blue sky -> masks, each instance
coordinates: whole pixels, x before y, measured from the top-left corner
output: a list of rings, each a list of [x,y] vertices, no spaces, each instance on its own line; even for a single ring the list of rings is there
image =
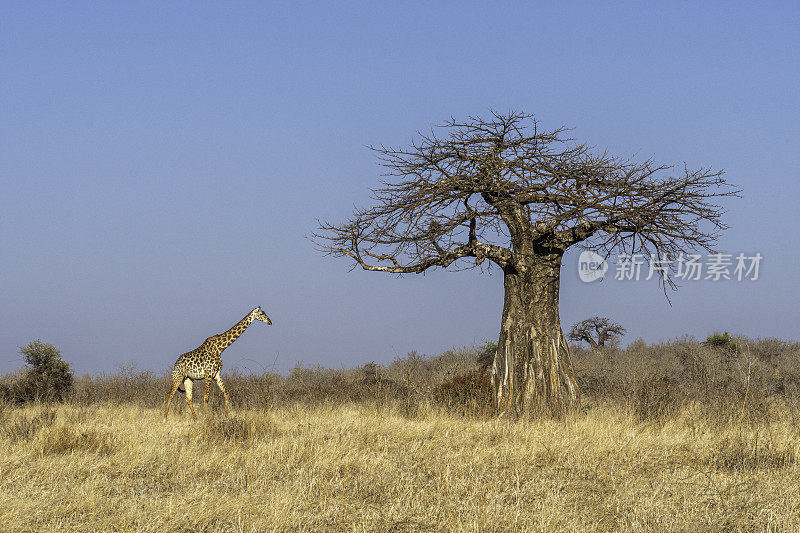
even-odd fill
[[[743,198],[725,202],[729,226],[719,250],[764,255],[758,282],[688,282],[667,301],[655,281],[580,283],[575,252],[568,255],[563,273],[561,311],[564,327],[591,315],[608,315],[628,327],[628,338],[654,341],[726,330],[754,337],[800,338],[796,317],[800,138],[799,68],[800,9],[796,3],[675,2],[651,8],[641,3],[334,3],[195,2],[67,3],[4,2],[0,18],[0,226],[0,372],[20,367],[19,347],[38,337],[59,347],[78,372],[114,371],[121,362],[161,371],[212,334],[227,329],[257,304],[273,318],[274,326],[255,325],[224,354],[226,368],[285,371],[296,363],[344,367],[371,361],[386,362],[413,349],[427,354],[497,338],[502,302],[502,277],[474,272],[442,272],[402,277],[348,269],[348,262],[319,255],[307,238],[319,219],[344,220],[355,205],[364,205],[381,171],[365,144],[402,145],[443,119],[513,109],[535,114],[544,127],[571,126],[575,138],[621,155],[654,155],[659,162],[724,168],[730,181],[743,188]]]

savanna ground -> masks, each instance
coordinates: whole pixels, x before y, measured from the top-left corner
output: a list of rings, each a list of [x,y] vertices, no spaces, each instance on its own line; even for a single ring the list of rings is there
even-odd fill
[[[453,351],[431,359],[412,354],[388,366],[370,365],[354,370],[294,369],[288,377],[228,375],[234,410],[226,417],[214,392],[208,416],[193,421],[182,399],[175,399],[168,423],[162,421],[166,378],[128,368],[115,375],[79,378],[67,402],[14,404],[8,397],[0,412],[0,529],[18,531],[66,530],[217,531],[408,531],[427,530],[480,531],[795,531],[800,529],[800,452],[797,425],[800,402],[800,345],[773,340],[740,341],[738,349],[703,346],[690,339],[652,346],[636,343],[624,350],[574,351],[573,358],[584,393],[583,410],[562,420],[498,420],[483,406],[488,392],[484,375],[474,368],[479,349]]]

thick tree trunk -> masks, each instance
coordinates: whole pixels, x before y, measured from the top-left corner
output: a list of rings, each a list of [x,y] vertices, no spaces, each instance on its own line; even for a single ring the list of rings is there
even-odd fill
[[[559,286],[561,256],[544,258],[532,258],[523,269],[506,269],[504,275],[505,297],[500,336],[492,370],[492,380],[495,390],[498,413],[516,416],[561,416],[579,406],[580,395],[573,371],[568,347],[561,328],[559,313]]]

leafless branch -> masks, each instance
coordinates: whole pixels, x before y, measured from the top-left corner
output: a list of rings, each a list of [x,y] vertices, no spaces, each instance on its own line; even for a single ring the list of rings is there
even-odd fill
[[[408,148],[371,147],[386,171],[380,187],[372,193],[373,207],[355,210],[351,219],[343,224],[321,222],[312,239],[322,251],[337,256],[348,256],[364,269],[398,273],[417,273],[433,267],[447,267],[459,259],[474,258],[473,268],[486,259],[504,268],[519,268],[526,259],[548,253],[560,254],[575,244],[606,253],[612,250],[665,257],[695,250],[712,251],[721,230],[726,228],[721,219],[724,211],[715,201],[739,193],[724,180],[722,171],[705,168],[693,170],[654,163],[652,159],[639,162],[599,153],[566,137],[566,128],[543,131],[531,114],[491,112],[489,118],[471,117],[466,121],[451,119],[429,133],[420,133]]]

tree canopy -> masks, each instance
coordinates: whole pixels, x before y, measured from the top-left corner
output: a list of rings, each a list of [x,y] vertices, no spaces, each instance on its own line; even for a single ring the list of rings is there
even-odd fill
[[[325,251],[336,256],[348,256],[364,269],[400,273],[418,273],[434,267],[447,267],[460,258],[474,258],[473,268],[487,259],[502,267],[519,265],[519,254],[547,249],[562,250],[579,243],[602,254],[612,251],[667,257],[698,249],[711,251],[721,230],[727,228],[720,218],[725,211],[711,200],[738,194],[723,178],[723,171],[704,168],[694,170],[657,163],[651,158],[640,161],[612,156],[571,140],[565,127],[544,131],[532,115],[515,112],[504,114],[492,112],[489,118],[472,117],[467,121],[449,120],[433,131],[421,134],[408,148],[371,147],[386,170],[381,187],[372,191],[373,206],[356,209],[349,221],[341,224],[322,223],[313,240]]]

